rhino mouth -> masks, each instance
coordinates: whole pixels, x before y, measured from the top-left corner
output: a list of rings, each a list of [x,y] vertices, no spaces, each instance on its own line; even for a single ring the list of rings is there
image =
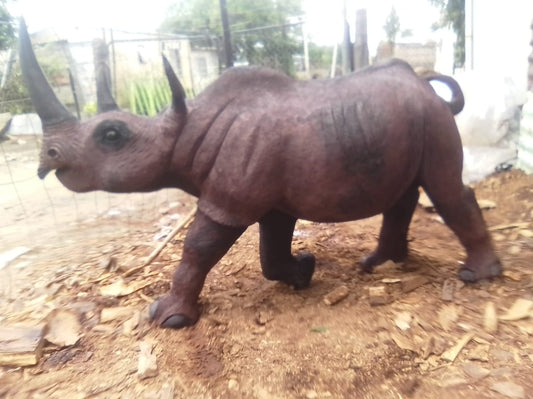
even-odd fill
[[[54,168],[46,167],[42,167],[42,166],[38,168],[37,174],[40,179],[44,179]],[[67,171],[68,167],[60,167],[62,168],[57,168],[55,172],[56,176],[58,177]]]
[[[40,179],[44,179],[52,169],[47,167],[42,167],[42,166],[38,168],[37,174]]]

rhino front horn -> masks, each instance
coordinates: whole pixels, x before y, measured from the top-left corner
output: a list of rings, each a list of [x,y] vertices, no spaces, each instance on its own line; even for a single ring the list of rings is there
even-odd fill
[[[46,79],[42,70],[39,65],[35,56],[24,19],[21,18],[19,26],[19,54],[22,73],[25,84],[29,92],[32,103],[44,126],[50,126],[60,124],[69,121],[76,121],[76,119],[65,107],[59,100]]]

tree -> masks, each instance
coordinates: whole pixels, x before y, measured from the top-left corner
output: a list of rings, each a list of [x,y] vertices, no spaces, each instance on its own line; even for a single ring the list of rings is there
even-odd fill
[[[294,38],[295,26],[290,24],[290,18],[301,15],[300,0],[287,0],[283,1],[271,0],[252,1],[248,0],[229,0],[227,3],[234,53],[236,60],[252,64],[268,66],[281,70],[291,75],[293,68],[292,55],[300,50],[297,42]],[[222,27],[220,15],[219,0],[179,0],[169,11],[169,15],[161,26],[161,31],[168,31],[176,33],[213,35],[220,38],[222,34]]]
[[[393,6],[389,14],[383,27],[385,31],[387,39],[390,44],[395,44],[397,34],[400,32],[400,20],[394,6]]]
[[[11,46],[13,42],[15,37],[13,25],[13,19],[6,7],[6,0],[0,0],[0,50],[5,50]]]
[[[450,26],[456,35],[456,40],[454,48],[454,56],[455,66],[462,67],[465,61],[465,0],[429,0],[431,4],[441,9],[441,20],[433,26],[436,29]]]

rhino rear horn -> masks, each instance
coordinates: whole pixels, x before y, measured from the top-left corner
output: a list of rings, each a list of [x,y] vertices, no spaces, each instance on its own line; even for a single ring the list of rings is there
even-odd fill
[[[119,108],[112,94],[111,85],[111,75],[108,62],[109,58],[109,50],[107,45],[103,39],[95,39],[93,42],[94,61],[96,66],[95,71],[97,102],[97,113],[119,110]]]
[[[172,95],[172,107],[175,111],[180,112],[186,112],[185,93],[184,89],[171,66],[167,58],[163,54],[163,61],[165,73],[167,77],[171,91]]]
[[[42,122],[43,126],[50,126],[60,124],[69,121],[75,121],[77,120],[58,99],[45,77],[43,72],[36,59],[32,46],[24,19],[20,19],[19,34],[19,52],[20,62],[23,78],[34,107]]]

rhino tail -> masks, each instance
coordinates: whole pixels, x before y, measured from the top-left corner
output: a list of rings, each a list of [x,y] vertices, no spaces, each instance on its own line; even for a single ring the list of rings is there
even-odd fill
[[[434,81],[438,81],[444,84],[451,90],[452,96],[450,100],[444,100],[448,105],[452,113],[456,115],[462,111],[465,103],[464,99],[464,95],[458,83],[455,79],[450,76],[444,75],[434,72],[427,72],[419,76],[429,82]]]

